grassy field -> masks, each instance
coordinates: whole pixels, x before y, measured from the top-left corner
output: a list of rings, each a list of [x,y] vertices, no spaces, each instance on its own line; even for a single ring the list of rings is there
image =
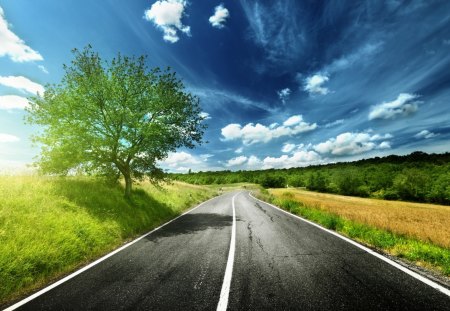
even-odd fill
[[[41,286],[91,261],[121,245],[125,242],[157,226],[178,215],[188,208],[217,194],[218,188],[177,183],[166,185],[162,191],[145,182],[135,187],[133,201],[126,201],[123,196],[123,188],[119,185],[112,185],[93,178],[77,178],[0,176],[0,305],[23,294]]]
[[[437,205],[400,202],[358,198],[319,193],[296,189],[271,189],[263,198],[283,208],[320,224],[330,229],[335,230],[363,243],[385,251],[391,254],[411,261],[419,265],[438,270],[446,276],[450,276],[450,207]]]

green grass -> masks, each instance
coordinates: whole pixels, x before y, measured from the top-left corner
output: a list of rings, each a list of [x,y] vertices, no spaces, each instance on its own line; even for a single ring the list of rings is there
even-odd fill
[[[404,236],[346,219],[334,214],[312,207],[306,205],[290,198],[279,198],[269,195],[268,192],[263,190],[259,198],[272,203],[294,214],[299,215],[305,218],[321,225],[326,228],[336,231],[348,237],[367,245],[404,259],[425,267],[436,269],[446,276],[450,276],[450,249],[445,248]]]
[[[123,198],[123,188],[119,185],[112,185],[94,178],[77,178],[0,176],[0,305],[12,300],[55,279],[83,265],[116,248],[125,242],[161,224],[178,215],[186,209],[217,194],[217,190],[209,187],[177,183],[165,186],[163,191],[147,183],[142,183],[135,187],[132,201]]]

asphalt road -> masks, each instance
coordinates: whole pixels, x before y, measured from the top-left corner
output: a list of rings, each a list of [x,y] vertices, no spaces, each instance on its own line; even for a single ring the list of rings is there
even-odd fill
[[[450,310],[450,297],[357,247],[329,233],[250,197],[247,191],[225,194],[206,203],[87,270],[21,306],[18,310],[216,310],[219,302],[230,310]],[[227,264],[231,267],[228,293],[224,278]],[[230,239],[235,229],[234,254],[230,250]],[[235,226],[233,230],[233,197],[235,213]]]

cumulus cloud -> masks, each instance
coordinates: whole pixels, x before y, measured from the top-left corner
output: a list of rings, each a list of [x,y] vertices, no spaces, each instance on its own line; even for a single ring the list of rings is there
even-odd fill
[[[40,84],[36,83],[25,77],[21,76],[0,76],[0,85],[3,85],[9,87],[15,88],[19,90],[24,91],[29,93],[42,95],[45,91],[44,87]]]
[[[306,78],[304,81],[304,90],[311,94],[316,95],[316,94],[321,95],[325,95],[329,93],[329,89],[323,86],[329,79],[329,77],[325,75],[318,73],[316,74]]]
[[[229,160],[225,163],[225,166],[230,167],[237,167],[249,169],[257,169],[286,168],[297,167],[318,164],[323,162],[322,158],[318,153],[314,151],[299,150],[290,155],[282,155],[279,157],[266,157],[262,160],[256,156],[253,155],[249,157],[245,156],[241,156],[233,158]]]
[[[296,115],[289,118],[281,125],[279,125],[274,123],[268,127],[257,123],[258,124],[249,123],[244,126],[237,124],[230,124],[221,129],[221,133],[225,141],[241,139],[245,145],[249,145],[257,143],[266,143],[273,139],[285,136],[290,136],[306,132],[311,131],[317,128],[317,124],[315,123],[311,124],[304,121],[302,115]]]
[[[44,58],[36,51],[32,49],[32,48],[25,44],[25,42],[9,29],[9,25],[5,17],[4,10],[0,6],[0,57],[4,56],[8,56],[12,61],[17,62],[40,61]]]
[[[373,106],[368,116],[369,120],[378,119],[393,119],[400,116],[406,116],[412,114],[418,110],[418,105],[420,102],[416,100],[420,95],[405,93],[400,93],[396,99],[390,102],[384,102],[380,104]]]
[[[16,142],[20,141],[20,138],[16,136],[9,134],[4,133],[0,133],[0,143],[5,143]]]
[[[243,151],[243,147],[238,147],[240,148],[237,148],[234,152],[238,154],[242,153]]]
[[[289,153],[295,149],[297,145],[289,143],[285,143],[282,148],[281,151],[284,153]]]
[[[435,137],[436,136],[440,134],[436,134],[427,130],[423,130],[414,135],[415,138],[423,139],[427,139]]]
[[[237,166],[239,166],[247,162],[248,158],[245,156],[239,156],[228,160],[225,165],[228,167]]]
[[[176,167],[180,165],[180,164],[184,165],[191,164],[196,164],[200,163],[200,161],[190,154],[186,152],[182,151],[183,152],[171,152],[165,160],[161,161],[161,163],[163,163],[170,167]]]
[[[163,39],[168,42],[174,43],[179,40],[178,31],[190,36],[190,27],[185,25],[181,22],[187,3],[187,2],[183,0],[164,0],[160,1],[156,1],[149,9],[144,12],[144,17],[145,19],[154,23],[156,27],[160,28],[164,34]]]
[[[220,28],[218,29],[223,28],[226,20],[229,16],[229,11],[222,5],[224,4],[220,4],[220,5],[215,7],[215,10],[214,15],[212,15],[209,19],[209,21],[213,27]]]
[[[285,88],[283,89],[278,91],[277,94],[278,95],[280,100],[281,100],[284,105],[288,99],[291,93],[291,92],[290,88]]]
[[[4,110],[23,109],[27,107],[28,107],[28,99],[20,96],[12,95],[3,95],[5,96],[0,96],[0,110]]]
[[[322,154],[330,154],[338,156],[353,155],[364,153],[376,149],[387,149],[392,147],[387,139],[393,138],[391,134],[381,135],[377,134],[373,135],[364,132],[360,133],[347,132],[338,135],[336,138],[331,138],[326,141],[313,146],[314,150]]]
[[[278,157],[266,157],[263,161],[263,169],[278,168],[287,168],[305,166],[319,164],[323,161],[320,155],[316,152],[311,150],[309,151],[304,150],[295,151],[291,156],[285,155]]]

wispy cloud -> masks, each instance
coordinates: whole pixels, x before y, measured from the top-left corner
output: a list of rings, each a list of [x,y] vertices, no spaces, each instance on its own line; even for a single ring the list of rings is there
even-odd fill
[[[326,128],[328,128],[343,124],[346,121],[343,119],[340,119],[336,120],[332,122],[328,123],[323,126]]]
[[[258,124],[249,123],[244,126],[237,124],[230,124],[221,129],[221,133],[225,141],[240,139],[246,145],[251,145],[257,143],[266,143],[276,138],[295,135],[313,130],[317,128],[316,122],[311,124],[304,121],[302,115],[294,115],[284,121],[283,125],[273,124],[268,127],[257,123]]]
[[[164,0],[160,1],[157,1],[152,5],[150,9],[144,11],[144,17],[145,19],[154,23],[156,27],[160,28],[164,34],[163,39],[168,42],[173,43],[177,42],[179,40],[178,31],[179,31],[189,36],[190,34],[190,26],[183,25],[182,20],[187,3],[186,1],[180,0]]]
[[[203,120],[207,120],[211,119],[211,117],[209,113],[205,112],[201,112],[199,115]]]
[[[215,7],[215,11],[213,15],[209,18],[209,21],[213,27],[221,29],[222,28],[223,28],[226,21],[229,16],[229,9],[225,8],[223,4],[219,4],[221,5]]]
[[[250,27],[249,31],[251,39],[259,46],[263,48],[266,54],[268,60],[275,63],[288,64],[294,59],[298,59],[301,47],[306,44],[304,33],[297,13],[297,7],[295,3],[288,1],[280,2],[276,1],[269,4],[264,4],[258,1],[252,1],[244,0],[240,2],[242,6]]]
[[[20,141],[20,138],[14,135],[4,133],[0,133],[0,143],[7,143],[16,142]]]
[[[400,93],[396,99],[390,102],[384,102],[380,104],[373,106],[368,116],[369,120],[378,119],[393,119],[399,116],[406,116],[412,114],[418,110],[418,105],[420,102],[416,99],[420,96],[418,95],[406,93]]]
[[[28,107],[28,99],[24,97],[15,95],[3,95],[5,96],[0,96],[0,110],[4,110],[23,109],[27,107]]]
[[[430,130],[423,130],[414,135],[415,138],[423,139],[427,139],[435,137],[439,135],[429,131]]]
[[[32,81],[29,79],[23,76],[0,76],[0,85],[2,85],[13,88],[30,93],[43,95],[45,91],[44,87],[42,85]]]
[[[45,66],[41,65],[38,66],[38,67],[43,73],[48,74],[49,74],[49,72]]]
[[[6,19],[3,9],[0,6],[0,57],[4,56],[8,56],[13,62],[18,62],[40,61],[44,59],[41,54],[25,44],[25,42],[9,29],[9,24]]]

